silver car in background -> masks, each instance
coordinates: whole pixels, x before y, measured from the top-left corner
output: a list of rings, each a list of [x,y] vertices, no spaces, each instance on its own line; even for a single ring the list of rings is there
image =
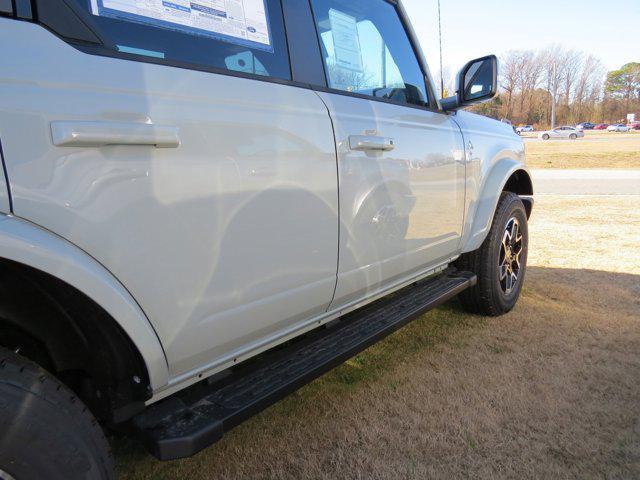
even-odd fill
[[[534,131],[534,127],[531,125],[525,125],[516,128],[517,133],[527,133],[532,132]]]
[[[568,126],[565,126],[541,132],[538,134],[538,138],[544,140],[548,140],[553,138],[558,139],[569,139],[574,140],[578,138],[584,137],[584,132],[576,129],[575,127]]]
[[[612,132],[619,132],[626,133],[630,131],[631,129],[630,127],[624,124],[613,124],[615,125],[610,125],[607,129],[607,131]]]

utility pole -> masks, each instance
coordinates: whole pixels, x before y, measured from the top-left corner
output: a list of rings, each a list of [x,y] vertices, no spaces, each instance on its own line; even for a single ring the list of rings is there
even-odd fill
[[[387,58],[386,54],[387,48],[384,39],[382,39],[381,51],[382,77],[382,82],[383,88],[387,88],[387,65],[386,58]]]
[[[556,114],[557,92],[558,87],[557,82],[557,62],[554,58],[552,69],[552,90],[551,94],[552,98],[551,115],[551,127],[553,130],[556,126]]]
[[[440,77],[441,97],[444,98],[445,91],[444,90],[443,66],[442,43],[442,37],[441,14],[441,9],[440,0],[438,0],[438,14],[439,36],[439,43],[440,65]]]

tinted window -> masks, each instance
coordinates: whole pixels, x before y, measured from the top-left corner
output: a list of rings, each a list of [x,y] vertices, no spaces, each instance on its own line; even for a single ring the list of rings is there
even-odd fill
[[[427,100],[425,79],[405,30],[394,6],[382,0],[312,0],[317,27],[326,67],[327,79],[330,88],[411,104],[424,105]]]
[[[89,12],[97,30],[103,34],[111,45],[106,46],[126,54],[135,54],[168,61],[198,65],[251,74],[287,79],[291,76],[280,0],[119,0],[72,0]]]

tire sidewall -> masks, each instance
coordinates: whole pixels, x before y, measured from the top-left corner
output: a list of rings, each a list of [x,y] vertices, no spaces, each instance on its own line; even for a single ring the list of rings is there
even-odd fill
[[[114,478],[112,459],[102,430],[83,404],[74,394],[47,372],[26,359],[0,348],[0,468],[18,480],[41,478],[49,480],[109,480]]]
[[[505,313],[513,309],[519,298],[525,279],[528,254],[529,239],[528,224],[525,207],[521,200],[515,194],[508,203],[503,204],[501,209],[497,212],[491,232],[490,244],[489,261],[491,284],[491,293],[494,303],[498,306],[501,311]],[[507,222],[514,216],[520,222],[520,230],[523,236],[523,250],[521,256],[521,268],[515,288],[507,295],[503,290],[500,283],[499,263],[502,240]]]

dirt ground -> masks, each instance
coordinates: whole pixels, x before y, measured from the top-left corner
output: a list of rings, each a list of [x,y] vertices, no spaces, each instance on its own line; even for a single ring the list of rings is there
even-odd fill
[[[191,459],[169,463],[157,463],[129,440],[116,441],[116,455],[121,479],[211,480],[216,479],[423,479],[431,478],[528,479],[640,479],[640,212],[640,196],[620,197],[540,196],[531,223],[530,267],[523,296],[515,311],[500,319],[484,319],[464,314],[454,302],[432,312],[228,434],[221,442]]]
[[[640,131],[633,131],[629,133],[603,133],[596,131],[587,131],[585,137],[577,140],[552,140],[546,141],[538,140],[536,133],[524,135],[527,157],[527,164],[532,168],[560,168],[564,169],[587,168],[640,168]]]

